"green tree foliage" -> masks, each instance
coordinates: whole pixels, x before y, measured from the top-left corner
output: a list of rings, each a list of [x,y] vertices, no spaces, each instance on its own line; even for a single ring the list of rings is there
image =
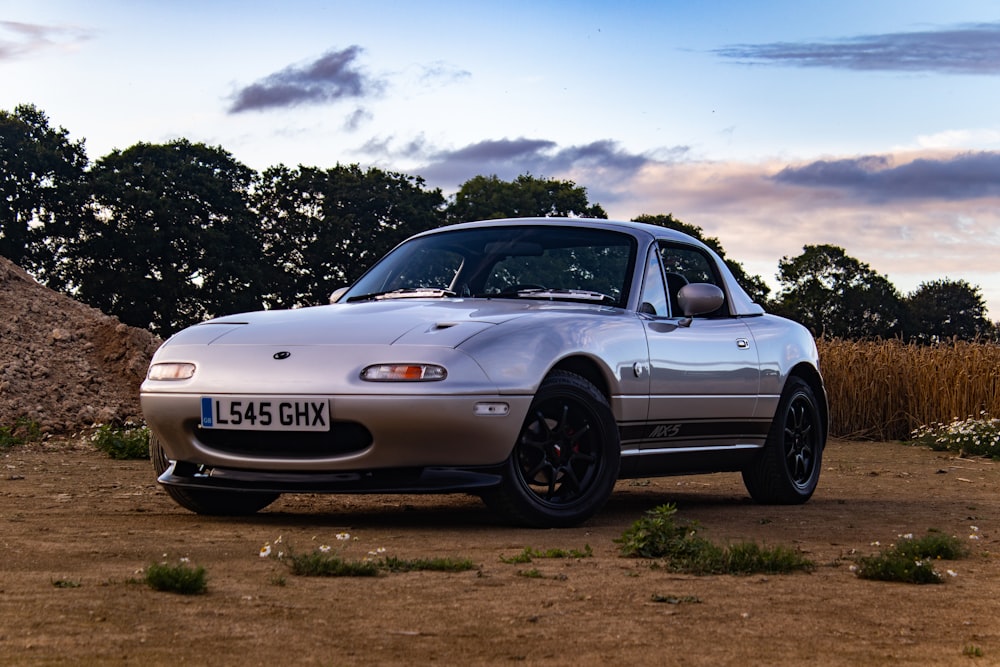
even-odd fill
[[[495,176],[476,176],[462,185],[447,208],[447,219],[451,222],[520,217],[572,217],[607,218],[607,214],[599,204],[589,204],[586,189],[570,181],[537,178],[524,173],[508,183]]]
[[[255,223],[247,202],[255,173],[222,149],[178,140],[162,145],[141,143],[123,151],[117,150],[98,161],[90,173],[93,214],[75,248],[77,272],[74,277],[81,300],[132,325],[165,335],[212,316],[260,308],[258,290],[260,257]]]
[[[422,178],[351,165],[330,169],[273,167],[260,176],[221,149],[179,140],[164,145],[138,144],[124,151],[116,150],[90,167],[83,141],[71,142],[65,129],[51,127],[47,115],[32,105],[20,105],[12,112],[0,110],[0,253],[26,269],[47,286],[66,292],[130,324],[166,334],[211,316],[268,306],[283,307],[324,303],[332,290],[353,281],[373,262],[407,236],[450,221],[535,216],[608,217],[599,204],[589,204],[586,189],[571,182],[522,175],[509,182],[494,176],[477,176],[464,183],[447,205],[440,191],[426,189]],[[998,340],[1000,327],[987,321],[980,288],[947,279],[924,283],[904,300],[887,279],[833,245],[805,246],[802,256],[780,260],[781,291],[768,309],[802,321],[819,335],[853,338],[900,336],[925,343],[954,338]],[[748,275],[739,263],[726,258],[718,239],[669,215],[640,215],[634,220],[684,231],[714,249],[754,301],[767,303],[769,289],[759,276]]]
[[[760,276],[748,274],[741,263],[728,259],[720,242],[716,237],[710,237],[705,235],[703,228],[677,220],[670,214],[643,214],[631,219],[632,221],[661,226],[687,234],[703,242],[724,260],[738,282],[753,300],[762,305],[768,302],[770,289]]]
[[[83,141],[71,142],[64,128],[53,129],[49,124],[47,116],[33,105],[20,105],[11,113],[0,109],[0,254],[33,273],[44,282],[58,288],[64,286],[55,277],[62,255],[63,246],[59,241],[77,236],[84,192],[83,185],[88,162]]]
[[[867,264],[847,255],[843,249],[832,245],[806,245],[801,255],[793,258],[784,257],[779,263],[779,279],[783,286],[778,295],[778,312],[805,324],[816,336],[837,337],[850,339],[883,338],[892,337],[900,333],[905,312],[905,305],[897,290],[887,278],[872,270]]]
[[[363,171],[358,165],[338,166],[331,169],[273,167],[264,172],[254,198],[261,228],[261,238],[267,271],[265,303],[273,308],[326,303],[333,289],[351,283],[387,251],[412,234],[439,226],[443,223],[444,198],[439,189],[425,190],[423,179],[371,168]]]
[[[933,343],[951,339],[956,339],[969,341],[989,337],[994,333],[994,326],[986,317],[986,307],[980,289],[963,280],[950,280],[946,278],[923,283],[905,298],[908,314],[905,333],[907,339],[922,343]]]

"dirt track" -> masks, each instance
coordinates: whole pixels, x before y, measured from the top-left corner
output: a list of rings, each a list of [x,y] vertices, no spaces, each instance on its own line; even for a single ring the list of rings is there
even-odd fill
[[[0,662],[7,664],[484,664],[773,665],[968,664],[966,646],[980,649],[979,664],[1000,664],[1000,564],[997,529],[1000,470],[991,461],[962,459],[896,444],[833,441],[828,448],[820,488],[812,501],[801,507],[767,507],[750,504],[737,474],[623,481],[606,510],[580,529],[529,531],[499,524],[477,499],[461,496],[287,496],[257,516],[238,520],[198,517],[175,506],[155,484],[148,462],[113,462],[81,442],[18,447],[0,455]],[[703,535],[719,543],[746,539],[797,546],[820,566],[812,574],[693,577],[651,567],[650,561],[620,558],[613,540],[646,510],[668,501],[677,503],[680,517],[699,520]],[[942,585],[915,586],[858,580],[849,570],[853,553],[871,554],[903,533],[921,534],[933,527],[969,540],[972,557],[940,566],[958,573]],[[364,578],[319,579],[291,576],[280,562],[259,556],[259,548],[281,536],[284,546],[306,552],[325,542],[358,559],[375,548],[403,558],[451,556],[473,559],[479,570],[455,574],[423,572]],[[197,597],[155,592],[137,581],[147,563],[184,557],[208,570],[209,593]],[[525,549],[582,549],[589,544],[593,558],[503,563]],[[653,597],[679,599],[679,604],[656,602]],[[346,532],[352,539],[339,543],[335,535]],[[523,576],[534,568],[541,578]]]

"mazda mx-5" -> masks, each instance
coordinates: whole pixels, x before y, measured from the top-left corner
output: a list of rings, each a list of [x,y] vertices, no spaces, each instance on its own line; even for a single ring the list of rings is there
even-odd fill
[[[336,291],[328,305],[223,316],[179,331],[157,350],[141,389],[141,405],[151,432],[151,454],[159,482],[179,505],[202,514],[246,514],[262,509],[284,493],[472,493],[513,522],[536,526],[570,526],[586,520],[602,507],[619,479],[708,472],[739,472],[755,502],[787,504],[806,502],[817,486],[828,426],[827,401],[813,338],[803,326],[767,313],[747,296],[723,261],[704,244],[682,233],[652,225],[601,220],[544,218],[469,222],[418,234],[396,247],[348,288]]]

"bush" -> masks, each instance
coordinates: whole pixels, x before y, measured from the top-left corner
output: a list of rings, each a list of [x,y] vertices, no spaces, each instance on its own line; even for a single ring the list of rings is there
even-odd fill
[[[41,441],[41,430],[39,425],[25,417],[18,417],[12,426],[0,426],[0,450],[27,443]]]
[[[978,418],[955,419],[946,424],[936,423],[918,428],[911,435],[911,444],[927,446],[936,451],[951,451],[963,456],[968,455],[985,456],[993,458],[1000,458],[1000,418],[990,418],[986,412],[982,412]]]
[[[127,423],[122,426],[100,425],[91,437],[92,441],[97,448],[112,458],[117,460],[136,459],[149,459],[149,430],[144,426]]]

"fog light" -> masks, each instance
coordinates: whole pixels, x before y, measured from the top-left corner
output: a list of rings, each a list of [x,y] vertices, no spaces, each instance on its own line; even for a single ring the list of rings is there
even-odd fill
[[[508,403],[498,402],[484,402],[482,403],[476,403],[474,407],[474,414],[478,416],[506,416],[510,410]]]

